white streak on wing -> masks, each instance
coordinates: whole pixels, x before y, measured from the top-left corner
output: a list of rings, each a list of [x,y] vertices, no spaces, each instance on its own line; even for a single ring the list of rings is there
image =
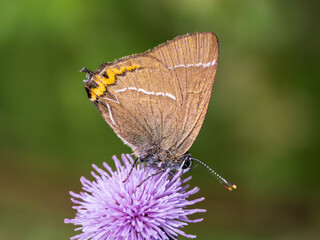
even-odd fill
[[[203,67],[209,67],[211,64],[211,62],[203,64]]]
[[[127,88],[123,88],[125,89],[120,89],[115,91],[116,93],[119,92],[123,92],[127,90]]]
[[[153,95],[156,93],[152,92],[149,92],[141,88],[140,88],[136,91],[141,92],[142,92],[148,95]]]
[[[117,135],[124,143],[125,144],[132,148],[133,152],[137,147],[132,144],[131,144],[124,139],[124,138],[117,134]],[[114,125],[117,126],[113,118],[112,114],[111,109],[108,103],[106,103],[107,105],[110,118]],[[107,100],[114,102],[118,104],[120,104],[119,100],[118,100],[117,96],[115,96],[117,101],[115,101],[112,99],[107,98]],[[118,90],[115,92],[123,92],[127,90],[127,88],[123,88],[125,89]]]
[[[114,120],[112,114],[111,109],[108,103],[106,103],[108,108],[109,116],[114,125],[117,126],[117,125]]]
[[[169,69],[179,68],[182,67],[187,67],[185,65],[181,64],[180,65],[176,65],[172,67],[173,66],[169,67],[167,68]]]
[[[127,89],[132,90],[139,90],[135,87],[130,87]]]
[[[176,97],[173,95],[169,93],[158,92],[148,91],[144,89],[140,88],[138,89],[135,87],[129,87],[127,88],[119,89],[115,91],[116,93],[120,92],[124,92],[128,90],[134,90],[138,92],[141,92],[148,95],[164,96],[168,97],[174,100],[176,100]]]
[[[183,64],[179,64],[181,65],[176,65],[173,67],[168,67],[168,69],[170,69],[182,67],[187,67]]]
[[[214,65],[215,64],[215,60],[211,61],[213,62],[209,62],[205,64],[203,64],[203,67],[209,67]]]
[[[172,100],[176,100],[175,96],[169,93],[164,94],[168,97],[174,99]]]
[[[205,67],[209,67],[214,65],[216,61],[215,59],[211,62],[204,63],[200,62],[195,64],[186,64],[188,65],[181,64],[169,67],[167,68],[170,69],[178,68],[185,67],[183,68],[196,67],[201,67],[201,66],[205,68]]]
[[[120,103],[116,95],[115,94],[116,102],[114,99],[106,98],[106,100],[119,104],[120,104]]]
[[[160,95],[164,96],[166,95],[162,92],[158,92],[157,91],[156,96],[160,96]]]

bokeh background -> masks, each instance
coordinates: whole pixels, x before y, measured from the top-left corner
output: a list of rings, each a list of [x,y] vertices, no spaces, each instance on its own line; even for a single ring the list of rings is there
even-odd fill
[[[91,164],[112,163],[111,156],[131,152],[112,131],[86,96],[82,81],[86,75],[78,71],[83,67],[95,70],[101,64],[130,54],[142,52],[178,35],[200,31],[211,31],[217,34],[220,44],[220,58],[213,94],[206,119],[200,134],[191,149],[193,156],[205,162],[238,186],[238,191],[228,192],[201,166],[192,171],[192,185],[201,189],[197,196],[205,196],[207,200],[198,204],[198,208],[207,208],[207,213],[198,215],[205,218],[204,222],[187,226],[186,232],[198,235],[199,239],[320,239],[319,145],[319,101],[319,13],[312,1],[287,1],[265,0],[260,1],[214,0],[164,0],[160,1],[142,0],[95,0],[91,1],[75,0],[44,1],[40,0],[2,0],[0,4],[0,64],[1,68],[0,125],[0,239],[47,239],[67,239],[73,235],[74,226],[63,224],[64,218],[72,218],[74,214],[68,190],[81,191],[80,176],[90,177]]]

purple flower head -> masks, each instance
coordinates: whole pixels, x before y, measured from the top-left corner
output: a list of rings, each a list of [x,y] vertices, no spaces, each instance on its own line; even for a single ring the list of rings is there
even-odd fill
[[[181,172],[178,172],[171,177],[170,176],[169,170],[156,175],[144,181],[150,175],[155,174],[158,170],[140,164],[134,168],[128,179],[123,184],[123,181],[127,176],[130,171],[133,161],[130,155],[122,155],[122,159],[124,166],[114,155],[113,159],[117,170],[113,171],[111,167],[105,163],[103,165],[107,172],[94,165],[93,166],[97,173],[92,172],[95,181],[90,181],[83,177],[81,179],[84,191],[79,194],[69,192],[73,197],[71,201],[77,205],[72,208],[78,210],[74,219],[65,219],[65,223],[70,223],[81,226],[75,230],[83,230],[80,234],[72,237],[71,239],[87,240],[88,239],[96,240],[117,239],[122,240],[129,239],[133,240],[152,239],[177,239],[178,235],[190,238],[194,238],[197,236],[187,234],[180,229],[189,223],[196,223],[204,219],[189,220],[188,215],[199,212],[205,212],[205,209],[187,209],[188,206],[203,200],[204,198],[191,200],[186,199],[200,190],[196,187],[187,191],[189,185],[183,186],[183,184],[191,179],[191,176],[184,180],[180,180]],[[143,181],[142,185],[137,187]]]

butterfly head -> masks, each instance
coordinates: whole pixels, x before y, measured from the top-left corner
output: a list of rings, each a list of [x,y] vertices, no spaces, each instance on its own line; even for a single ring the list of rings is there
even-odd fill
[[[192,154],[186,153],[188,154],[184,155],[181,163],[179,168],[181,169],[183,173],[187,173],[188,172],[192,169],[193,161],[191,155]]]

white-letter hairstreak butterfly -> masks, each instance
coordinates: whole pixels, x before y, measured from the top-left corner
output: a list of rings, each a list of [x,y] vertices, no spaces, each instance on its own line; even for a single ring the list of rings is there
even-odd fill
[[[236,187],[225,180],[203,163],[196,159],[192,158],[188,151],[198,135],[206,114],[211,94],[218,63],[218,41],[216,36],[209,32],[184,35],[162,44],[142,54],[137,54],[122,58],[113,62],[102,64],[98,70],[93,72],[85,68],[81,70],[88,73],[85,83],[85,88],[90,99],[99,110],[103,117],[113,130],[125,143],[131,147],[138,160],[163,169],[169,168],[173,171],[178,169],[189,170],[192,164],[192,160],[198,161],[213,173],[224,186],[230,190]]]

